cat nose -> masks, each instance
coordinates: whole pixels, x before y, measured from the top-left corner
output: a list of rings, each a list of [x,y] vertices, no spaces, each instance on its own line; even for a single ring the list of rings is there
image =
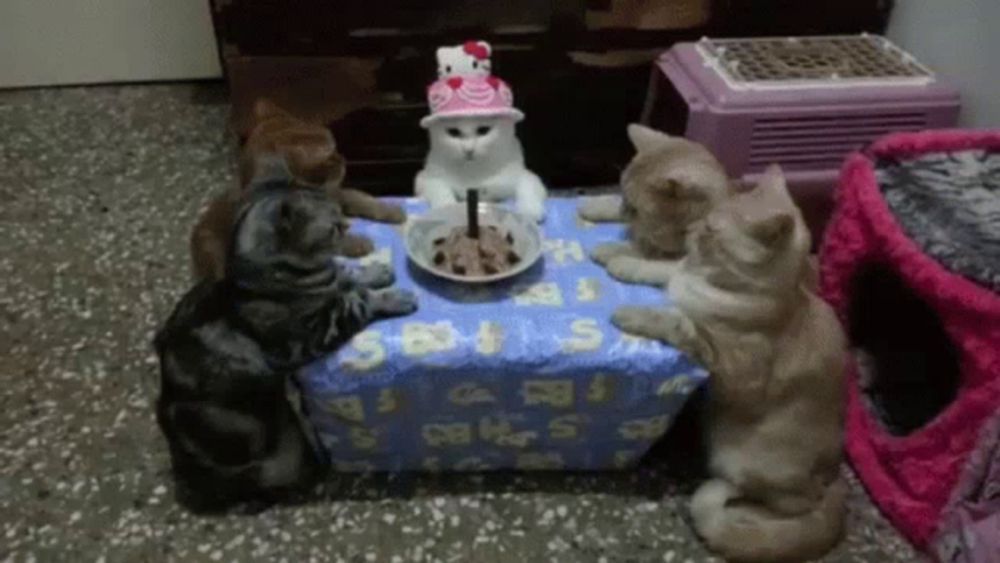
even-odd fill
[[[472,160],[474,156],[474,150],[472,149],[466,149],[465,151],[465,155],[467,160]]]

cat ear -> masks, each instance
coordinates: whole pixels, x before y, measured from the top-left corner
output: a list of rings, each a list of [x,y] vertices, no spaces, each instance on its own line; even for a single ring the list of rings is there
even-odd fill
[[[670,137],[666,134],[639,124],[634,123],[627,126],[627,134],[635,149],[639,152],[645,152],[656,148],[663,145],[665,142],[670,140]]]
[[[785,178],[781,167],[777,164],[771,164],[765,171],[758,181],[753,191],[761,194],[778,196],[784,199],[790,199]]]
[[[786,213],[779,213],[766,218],[750,223],[747,229],[748,233],[756,240],[766,246],[771,247],[777,246],[786,239],[793,233],[795,225],[794,217],[790,214]]]
[[[281,116],[288,116],[289,114],[269,99],[267,98],[258,98],[254,104],[253,111],[254,117],[258,122],[272,117]]]
[[[281,155],[274,153],[266,153],[253,156],[253,166],[252,183],[263,184],[263,183],[289,181],[292,177],[286,159]]]

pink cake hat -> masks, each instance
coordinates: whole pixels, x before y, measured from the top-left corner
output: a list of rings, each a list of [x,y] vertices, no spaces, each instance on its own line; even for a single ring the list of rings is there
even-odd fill
[[[502,80],[494,76],[466,76],[445,77],[433,83],[428,87],[427,96],[431,113],[420,121],[420,126],[426,128],[440,119],[476,116],[490,117],[497,116],[510,117],[519,122],[524,116],[521,111],[513,107],[513,95],[509,86]]]

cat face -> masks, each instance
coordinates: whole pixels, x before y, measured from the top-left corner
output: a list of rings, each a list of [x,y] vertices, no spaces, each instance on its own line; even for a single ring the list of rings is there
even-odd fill
[[[234,252],[236,261],[256,264],[256,270],[272,277],[267,271],[276,266],[287,265],[299,270],[328,268],[348,226],[338,203],[323,193],[286,183],[278,186],[266,184],[254,186],[250,203],[237,227]]]
[[[684,234],[686,227],[705,217],[714,204],[730,194],[730,182],[721,164],[702,146],[681,138],[673,137],[639,125],[631,125],[627,131],[638,153],[622,174],[624,215],[630,221],[634,236],[639,238],[646,248],[667,254],[681,253],[684,248]]]
[[[788,193],[780,168],[772,167],[753,190],[733,196],[715,206],[704,219],[693,227],[688,237],[688,259],[693,267],[702,271],[710,281],[722,286],[757,284],[773,287],[789,287],[799,284],[804,273],[810,245],[810,235],[798,209]]]
[[[496,117],[441,119],[429,127],[431,146],[436,158],[442,158],[455,164],[472,163],[488,160],[497,156],[506,154],[509,144],[514,140],[514,124],[511,119]]]

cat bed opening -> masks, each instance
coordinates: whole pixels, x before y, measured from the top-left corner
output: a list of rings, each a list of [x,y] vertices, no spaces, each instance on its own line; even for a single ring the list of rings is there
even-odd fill
[[[1000,131],[932,131],[891,135],[874,143],[866,152],[849,156],[842,170],[833,214],[821,247],[821,293],[837,311],[859,353],[848,362],[845,443],[848,458],[872,498],[891,522],[919,547],[928,549],[950,511],[949,504],[974,453],[985,447],[980,437],[990,417],[1000,409],[1000,186]]]
[[[888,432],[894,435],[907,435],[928,423],[955,399],[959,383],[960,365],[958,353],[935,311],[918,297],[899,275],[884,263],[873,262],[860,266],[852,281],[847,312],[847,330],[857,365],[859,385],[869,407]]]

